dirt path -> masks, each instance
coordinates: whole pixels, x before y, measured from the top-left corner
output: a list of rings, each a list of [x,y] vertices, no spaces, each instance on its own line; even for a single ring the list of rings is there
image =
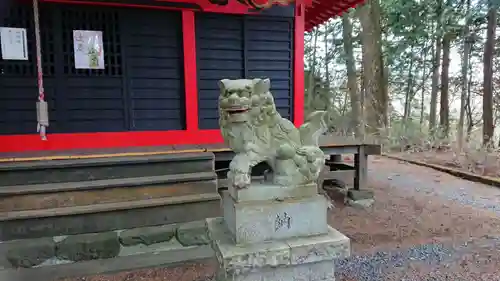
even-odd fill
[[[371,160],[369,174],[370,186],[375,191],[376,203],[366,211],[344,206],[339,198],[334,198],[336,207],[331,213],[329,220],[330,224],[351,238],[353,253],[350,259],[336,261],[338,280],[345,281],[412,280],[451,280],[455,281],[500,280],[500,189],[469,182],[430,169],[403,163],[385,158],[378,157]],[[71,280],[86,281],[136,281],[143,280],[154,281],[165,280],[194,281],[211,280],[216,266],[211,262],[166,269],[150,269],[105,276],[85,277]]]
[[[487,153],[484,151],[468,151],[466,150],[462,153],[457,153],[453,150],[443,151],[436,151],[432,151],[392,153],[392,155],[406,159],[443,166],[476,174],[496,178],[500,178],[500,158],[497,152]]]
[[[465,181],[434,170],[384,158],[372,159],[369,177],[371,187],[375,190],[376,202],[371,210],[356,210],[349,207],[342,207],[334,212],[330,223],[352,239],[353,258],[338,262],[339,279],[344,281],[381,280],[500,280],[500,238],[494,235],[500,235],[500,189]]]

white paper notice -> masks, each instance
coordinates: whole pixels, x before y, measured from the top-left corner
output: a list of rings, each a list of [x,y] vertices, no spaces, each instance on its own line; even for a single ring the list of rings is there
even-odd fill
[[[73,30],[73,37],[74,41],[75,67],[77,69],[104,69],[104,57],[103,42],[102,31],[77,30]]]
[[[2,59],[7,60],[28,60],[27,33],[25,28],[18,28],[0,27],[0,40],[2,56]]]

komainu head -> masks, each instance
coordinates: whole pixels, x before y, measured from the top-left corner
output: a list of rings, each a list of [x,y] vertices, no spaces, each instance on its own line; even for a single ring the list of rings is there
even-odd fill
[[[270,79],[238,79],[234,80],[224,79],[219,81],[220,94],[219,99],[220,118],[228,122],[233,123],[248,122],[258,117],[264,112],[269,114],[268,111],[272,112],[276,112],[274,100],[270,92]]]

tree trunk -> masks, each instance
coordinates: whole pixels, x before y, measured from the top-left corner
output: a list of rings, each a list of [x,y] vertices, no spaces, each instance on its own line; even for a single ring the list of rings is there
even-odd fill
[[[413,96],[413,73],[414,55],[413,57],[414,47],[412,43],[411,49],[411,53],[410,64],[408,70],[408,80],[405,99],[405,104],[404,108],[403,121],[404,126],[406,127],[408,119],[411,114],[411,104]]]
[[[326,85],[329,90],[330,87],[330,74],[329,69],[330,57],[328,39],[329,31],[328,24],[325,24],[324,38],[325,56],[325,79]]]
[[[385,75],[381,42],[380,8],[378,0],[368,0],[366,4],[359,9],[359,16],[362,27],[361,36],[363,55],[363,64],[365,84],[365,104],[367,123],[369,132],[375,135],[379,135],[381,129],[385,129],[387,124],[387,110],[388,102],[387,87]]]
[[[450,54],[450,48],[452,35],[448,33],[443,36],[442,46],[443,54],[442,68],[441,77],[441,83],[440,110],[440,126],[442,130],[443,135],[441,137],[449,137],[449,76]]]
[[[472,68],[471,70],[472,65],[470,62],[470,55],[469,57],[469,65],[468,76],[469,74],[468,81],[467,94],[466,105],[467,125],[467,131],[466,142],[470,142],[471,135],[473,128],[474,124],[472,112],[471,99],[472,78]]]
[[[316,27],[313,31],[313,47],[312,62],[310,67],[308,80],[309,80],[307,92],[308,92],[306,103],[307,111],[306,109],[306,114],[310,113],[313,109],[311,107],[313,106],[313,102],[315,97],[315,90],[317,86],[316,79],[316,75],[317,53],[317,48],[318,30]]]
[[[333,91],[331,91],[330,70],[329,66],[332,54],[334,50],[335,45],[329,45],[328,40],[329,33],[331,30],[328,23],[326,23],[325,26],[324,36],[325,58],[325,92],[324,94],[328,95],[324,98],[326,105],[326,109],[329,110],[329,109],[334,107],[333,96]],[[331,48],[333,50],[328,50]]]
[[[492,82],[493,70],[493,58],[495,46],[495,36],[497,20],[496,19],[496,10],[493,6],[492,0],[488,2],[489,4],[487,32],[487,37],[484,49],[483,66],[483,73],[484,77],[483,84],[483,146],[490,146],[492,140],[494,131],[493,116],[493,86]]]
[[[464,51],[462,59],[462,77],[461,98],[459,115],[459,119],[457,127],[457,131],[458,145],[460,152],[463,148],[464,132],[465,109],[466,105],[468,92],[468,83],[469,57],[471,48],[472,40],[469,27],[470,21],[471,20],[467,19],[465,24],[463,33],[464,37]],[[467,0],[467,4],[466,13],[468,14],[470,8],[471,0]]]
[[[434,50],[433,67],[432,71],[431,96],[429,118],[429,130],[432,136],[434,135],[436,127],[437,99],[439,88],[440,65],[441,55],[441,36],[437,35],[433,46]],[[439,20],[441,16],[442,12],[442,0],[438,0],[437,7],[436,29],[436,33],[440,34],[439,33]]]
[[[354,129],[356,138],[363,138],[363,128],[362,124],[360,98],[358,93],[357,78],[357,74],[356,69],[353,49],[352,32],[352,26],[350,18],[348,13],[346,13],[342,16],[343,34],[343,40],[344,50],[346,58],[347,79],[347,84],[350,97],[351,109],[351,125]]]
[[[420,126],[420,131],[422,131],[424,123],[425,107],[425,86],[427,79],[427,72],[426,74],[427,69],[427,65],[426,61],[427,57],[427,50],[424,45],[425,52],[424,49],[422,53],[423,63],[422,76],[421,91],[420,118],[419,122]]]
[[[359,72],[359,76],[357,76],[357,80],[360,87],[359,90],[360,106],[361,120],[363,128],[363,132],[365,132],[366,124],[366,112],[365,108],[366,92],[366,79],[364,79],[365,75],[364,71],[363,66],[362,66]]]

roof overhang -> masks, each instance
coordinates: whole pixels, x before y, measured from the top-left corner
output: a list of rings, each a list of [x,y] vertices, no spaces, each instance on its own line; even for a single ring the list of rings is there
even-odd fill
[[[366,0],[312,0],[311,4],[306,6],[305,17],[305,31],[311,31],[314,27],[323,23],[329,20],[330,18],[341,15],[348,10],[355,7],[360,4],[364,3]]]
[[[275,5],[281,6],[294,5],[305,5],[305,31],[310,31],[316,26],[328,21],[330,18],[338,16],[350,9],[355,7],[363,3],[367,0],[144,0],[146,1],[138,0],[37,0],[41,2],[61,2],[79,4],[111,5],[109,6],[124,5],[128,2],[135,4],[129,6],[149,6],[166,5],[167,2],[174,3],[180,3],[197,5],[204,11],[218,11],[223,10],[224,12],[237,13],[248,13],[248,9],[252,9],[254,13],[264,9],[268,9]],[[0,0],[0,2],[10,2],[6,0]],[[20,1],[30,1],[28,0],[17,0]]]

